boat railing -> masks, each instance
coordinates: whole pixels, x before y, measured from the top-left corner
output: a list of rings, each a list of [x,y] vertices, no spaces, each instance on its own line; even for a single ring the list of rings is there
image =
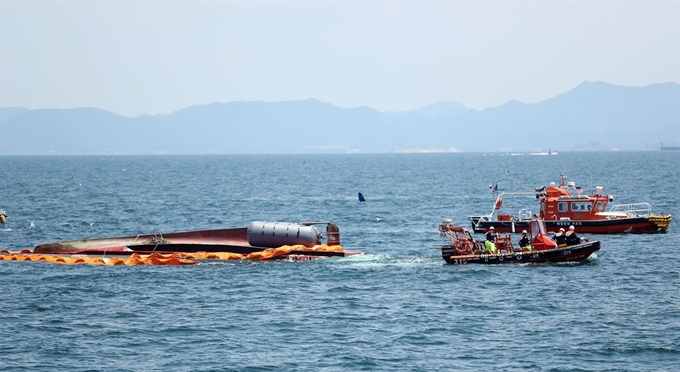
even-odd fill
[[[538,195],[536,191],[531,192],[523,191],[505,191],[500,193],[496,199],[493,207],[487,216],[489,220],[492,219],[493,216],[501,207],[505,196],[511,195],[516,196],[518,195],[527,196],[529,195],[534,196]]]
[[[532,211],[528,209],[524,208],[526,209],[520,209],[518,212],[518,217],[520,220],[529,219],[532,217]]]
[[[649,203],[632,203],[630,204],[621,204],[615,205],[610,208],[609,212],[624,212],[630,215],[641,216],[652,215],[651,206]]]

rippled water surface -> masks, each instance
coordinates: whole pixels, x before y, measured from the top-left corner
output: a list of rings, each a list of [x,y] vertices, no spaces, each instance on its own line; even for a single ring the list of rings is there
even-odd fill
[[[369,370],[674,371],[680,363],[680,235],[677,220],[680,216],[680,152],[633,152],[629,153],[561,153],[557,156],[513,156],[497,154],[466,154],[135,157],[0,157],[3,184],[0,205],[9,215],[8,225],[0,231],[0,249],[18,250],[57,240],[244,226],[251,221],[331,221],[340,226],[343,247],[367,252],[365,256],[298,262],[214,262],[185,267],[55,265],[42,262],[0,262],[2,316],[0,320],[0,370],[91,371],[300,371]],[[602,250],[584,263],[480,266],[446,266],[434,246],[441,244],[436,225],[445,217],[467,227],[467,215],[489,212],[494,200],[487,186],[496,179],[500,190],[529,190],[559,179],[560,172],[589,191],[600,185],[620,203],[649,202],[656,213],[671,213],[676,218],[667,234],[590,235],[602,241]],[[535,199],[520,201],[537,210]],[[359,190],[368,202],[358,203]]]

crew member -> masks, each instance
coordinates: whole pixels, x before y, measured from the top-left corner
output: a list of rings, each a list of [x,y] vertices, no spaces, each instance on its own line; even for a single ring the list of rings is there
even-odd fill
[[[555,235],[555,242],[557,243],[558,247],[563,247],[567,245],[567,238],[565,235],[565,230],[564,228],[560,228],[558,232]]]
[[[578,244],[582,241],[580,239],[575,232],[575,228],[572,224],[569,228],[569,230],[566,234],[566,244],[569,245],[573,245]]]
[[[526,230],[523,230],[519,242],[519,246],[522,248],[528,248],[530,252],[532,251],[532,247],[531,247],[529,238],[527,234],[528,234]]]
[[[492,253],[496,253],[495,239],[496,237],[495,229],[492,225],[486,233],[486,235],[485,246],[488,251]]]

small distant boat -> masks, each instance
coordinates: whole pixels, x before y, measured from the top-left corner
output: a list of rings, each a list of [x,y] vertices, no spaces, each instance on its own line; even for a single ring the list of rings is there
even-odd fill
[[[607,209],[609,203],[613,201],[613,196],[603,194],[604,187],[598,186],[592,195],[582,195],[582,189],[573,182],[566,183],[566,176],[561,175],[562,181],[560,186],[555,186],[554,182],[547,187],[538,188],[533,191],[515,191],[503,192],[499,194],[490,213],[483,215],[469,216],[474,232],[479,233],[486,231],[492,225],[498,232],[513,232],[520,231],[528,226],[530,219],[534,214],[528,209],[519,210],[516,215],[500,211],[505,197],[533,195],[539,201],[539,209],[537,216],[543,219],[548,229],[555,231],[561,227],[575,226],[579,232],[590,233],[644,233],[667,232],[672,218],[671,214],[661,215],[653,214],[649,203],[636,203],[615,205]]]
[[[558,155],[558,151],[548,150],[548,152],[533,152],[529,154],[531,155]]]
[[[522,248],[514,246],[511,240],[510,234],[496,236],[494,251],[487,250],[483,241],[476,241],[466,228],[452,225],[450,218],[439,224],[439,235],[446,238],[451,242],[440,247],[443,259],[448,264],[493,264],[516,263],[553,262],[578,261],[584,260],[600,249],[600,241],[589,241],[583,237],[578,244],[560,247],[549,237],[542,219],[534,217],[530,219],[527,229],[530,238],[530,246]]]
[[[284,246],[293,247],[275,258],[287,258],[293,256],[302,256],[306,258],[338,256],[345,257],[364,253],[364,252],[344,250],[340,245],[340,234],[337,225],[327,222],[307,222],[297,223],[263,222],[256,221],[250,223],[247,227],[179,232],[105,238],[72,240],[40,244],[33,249],[33,253],[39,254],[128,255],[136,253],[141,255],[155,253],[166,254],[178,252],[184,253],[205,252],[226,252],[246,255]],[[314,225],[326,225],[326,245],[322,241],[322,236]]]

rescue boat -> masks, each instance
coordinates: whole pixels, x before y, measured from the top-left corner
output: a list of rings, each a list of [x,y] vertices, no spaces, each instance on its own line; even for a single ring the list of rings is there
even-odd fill
[[[579,261],[584,260],[600,249],[600,241],[589,241],[585,238],[581,238],[578,244],[562,246],[557,245],[548,234],[543,220],[533,216],[529,221],[526,229],[529,237],[530,245],[523,247],[517,247],[513,244],[509,233],[496,235],[494,244],[491,249],[487,248],[484,241],[475,241],[468,229],[453,225],[450,219],[446,219],[439,224],[439,235],[446,238],[451,242],[440,247],[443,259],[448,264],[492,264],[515,263],[554,262]]]
[[[345,257],[364,253],[364,252],[344,250],[340,243],[339,229],[337,225],[327,222],[304,222],[298,223],[264,222],[255,221],[250,223],[247,227],[150,234],[143,235],[90,239],[70,240],[40,244],[33,249],[32,254],[81,255],[130,255],[134,254],[145,255],[156,253],[162,254],[203,252],[214,253],[218,252],[244,255],[244,257],[305,259],[336,256]],[[322,242],[323,237],[314,225],[326,225],[326,245]]]
[[[561,175],[561,185],[557,186],[553,183],[531,191],[501,192],[496,199],[493,209],[487,215],[468,216],[471,222],[473,231],[477,233],[483,232],[492,226],[499,232],[517,232],[529,226],[531,217],[536,215],[544,220],[547,228],[552,231],[563,227],[574,226],[579,232],[604,234],[611,233],[666,233],[672,218],[670,214],[653,214],[649,203],[642,203],[620,204],[608,207],[613,200],[613,195],[604,195],[602,186],[597,186],[594,192],[590,195],[582,195],[582,188],[576,186],[574,182],[566,182],[566,176]],[[519,209],[517,215],[500,211],[505,197],[522,196],[535,196],[539,201],[539,211],[535,214],[529,209]]]

